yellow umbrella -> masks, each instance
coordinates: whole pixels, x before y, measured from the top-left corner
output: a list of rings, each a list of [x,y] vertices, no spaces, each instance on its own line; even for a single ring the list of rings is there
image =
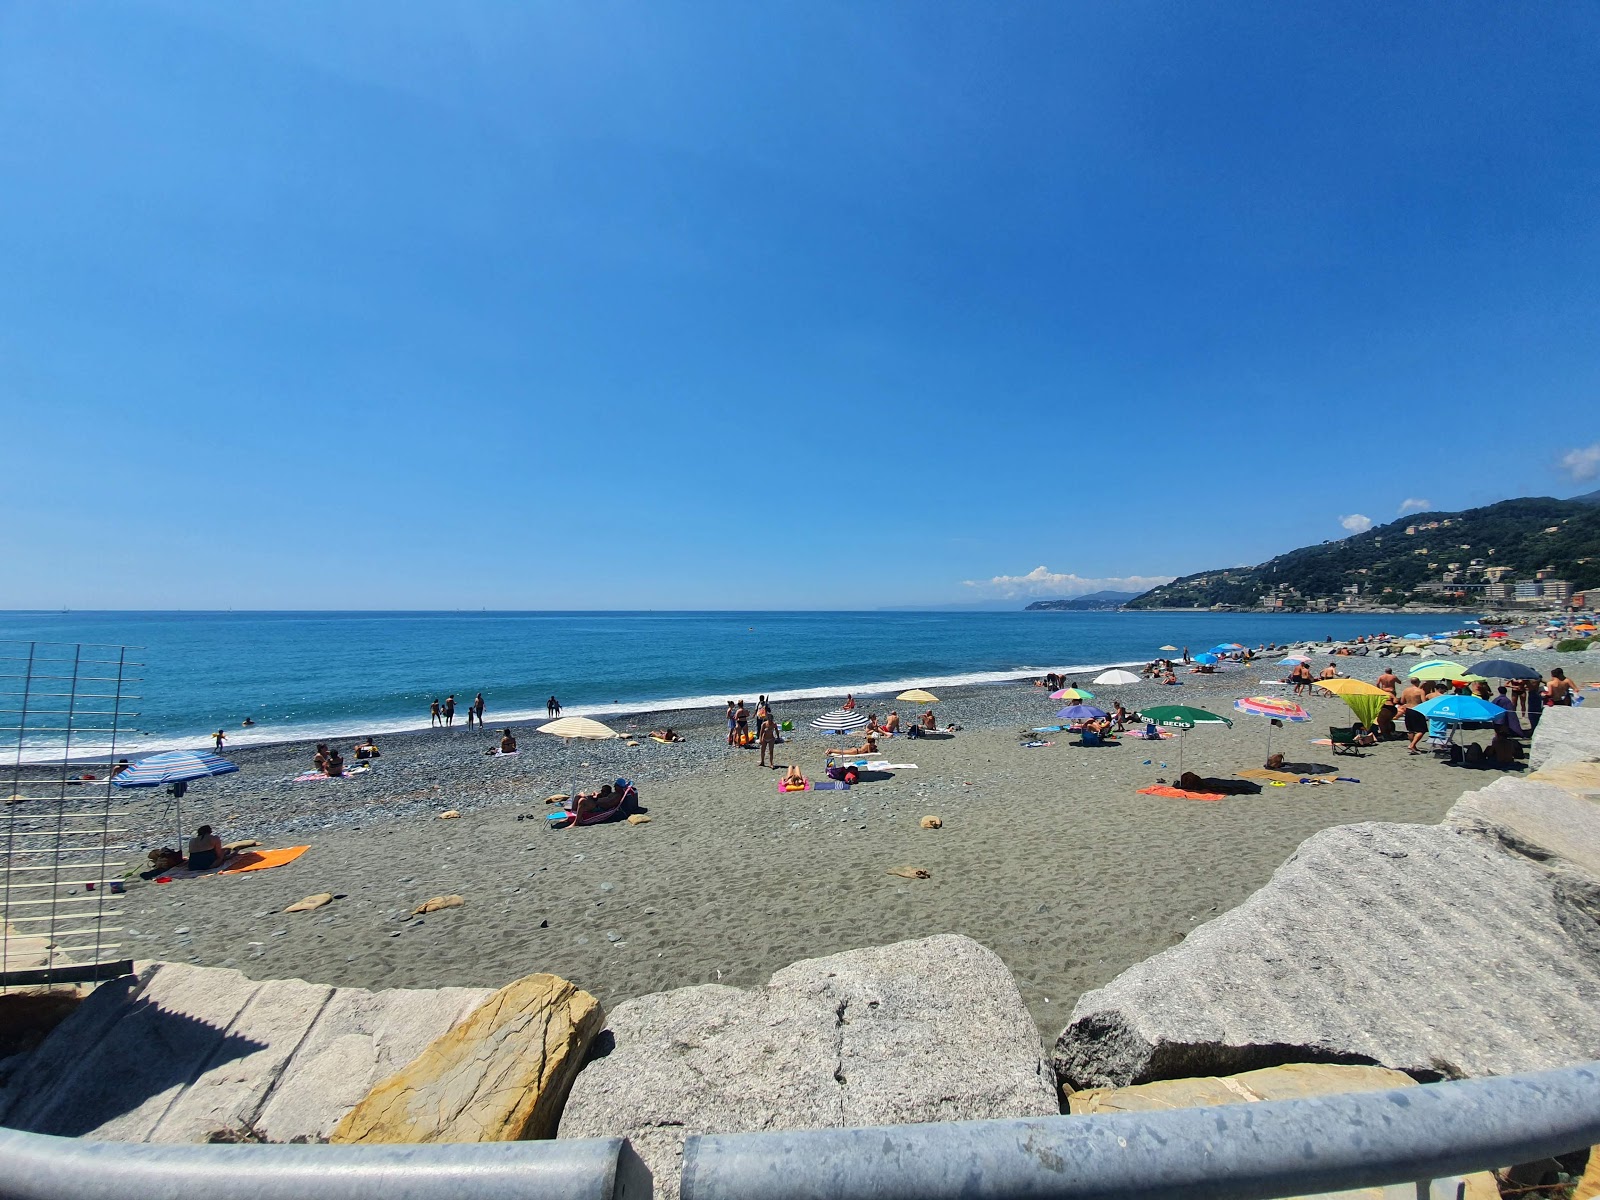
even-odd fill
[[[925,703],[929,704],[939,702],[939,697],[923,689],[912,689],[897,695],[896,700],[918,703]]]
[[[1341,696],[1355,695],[1386,696],[1390,694],[1375,686],[1360,680],[1345,678],[1336,678],[1327,680],[1316,681],[1316,686],[1330,693]]]

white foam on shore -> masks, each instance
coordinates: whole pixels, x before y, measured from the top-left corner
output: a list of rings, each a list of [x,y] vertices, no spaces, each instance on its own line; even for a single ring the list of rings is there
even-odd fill
[[[795,703],[853,695],[866,698],[917,688],[930,689],[998,684],[1033,678],[1050,671],[1071,677],[1115,668],[1143,666],[1142,660],[1064,666],[1024,666],[1009,671],[963,673],[773,691],[765,694],[776,704]],[[336,719],[327,721],[228,729],[224,750],[305,741],[336,741],[429,730],[428,722]],[[755,701],[755,694],[729,696],[725,691],[711,694],[643,701],[563,706],[561,715],[604,719],[648,713],[696,710],[722,710],[729,699]],[[119,739],[113,758],[129,758],[175,749],[211,749],[211,731],[182,735],[135,735]],[[545,723],[549,718],[543,706],[533,709],[488,712],[485,717],[490,728]],[[111,747],[75,741],[71,761],[84,764],[111,755]],[[55,761],[60,751],[41,744],[24,747],[20,762]],[[464,718],[454,727],[464,730]]]

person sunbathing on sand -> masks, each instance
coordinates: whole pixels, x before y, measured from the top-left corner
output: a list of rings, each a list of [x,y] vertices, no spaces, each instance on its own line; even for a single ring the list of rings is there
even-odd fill
[[[1169,669],[1162,681],[1163,685],[1176,685],[1178,681],[1175,674]]]
[[[797,764],[790,765],[782,782],[785,787],[794,790],[802,790],[806,787],[808,782]]]
[[[517,741],[510,728],[505,728],[502,732],[502,736],[500,742],[500,754],[511,754],[517,752]]]
[[[380,752],[373,738],[369,736],[365,742],[355,746],[354,751],[357,761],[365,761],[380,757]]]
[[[848,748],[830,748],[825,752],[830,755],[847,755],[870,754],[878,753],[878,747],[875,737],[869,733],[865,736],[863,746]]]
[[[187,866],[191,871],[207,870],[220,865],[229,855],[210,825],[203,825],[198,828],[196,836],[189,841]]]
[[[653,738],[666,742],[678,742],[684,739],[669,726],[663,729],[653,730],[650,735]]]
[[[892,736],[899,730],[900,720],[897,711],[891,710],[882,728],[882,732]]]
[[[932,731],[937,730],[937,724],[933,710],[930,708],[922,715],[920,723],[924,729]]]

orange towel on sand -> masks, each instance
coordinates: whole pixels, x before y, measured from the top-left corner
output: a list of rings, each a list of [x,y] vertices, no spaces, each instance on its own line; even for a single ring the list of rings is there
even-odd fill
[[[253,850],[247,851],[232,860],[232,865],[217,873],[222,875],[274,868],[284,865],[295,860],[309,849],[309,845],[262,851]]]
[[[1219,801],[1224,798],[1224,794],[1218,793],[1192,792],[1169,786],[1157,785],[1138,789],[1139,794],[1207,801]]]

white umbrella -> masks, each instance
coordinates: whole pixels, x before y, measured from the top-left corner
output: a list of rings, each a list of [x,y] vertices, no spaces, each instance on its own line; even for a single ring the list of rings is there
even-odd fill
[[[866,715],[855,710],[835,709],[816,718],[811,723],[812,727],[822,730],[840,732],[864,728],[868,723]]]
[[[598,740],[616,738],[620,735],[602,723],[589,718],[575,716],[561,718],[537,728],[538,732],[560,737],[570,746],[571,742],[578,739]],[[574,765],[573,782],[569,798],[577,797],[577,773]]]
[[[1102,673],[1093,680],[1094,684],[1109,685],[1118,685],[1135,684],[1140,682],[1139,676],[1126,670],[1116,669]]]

